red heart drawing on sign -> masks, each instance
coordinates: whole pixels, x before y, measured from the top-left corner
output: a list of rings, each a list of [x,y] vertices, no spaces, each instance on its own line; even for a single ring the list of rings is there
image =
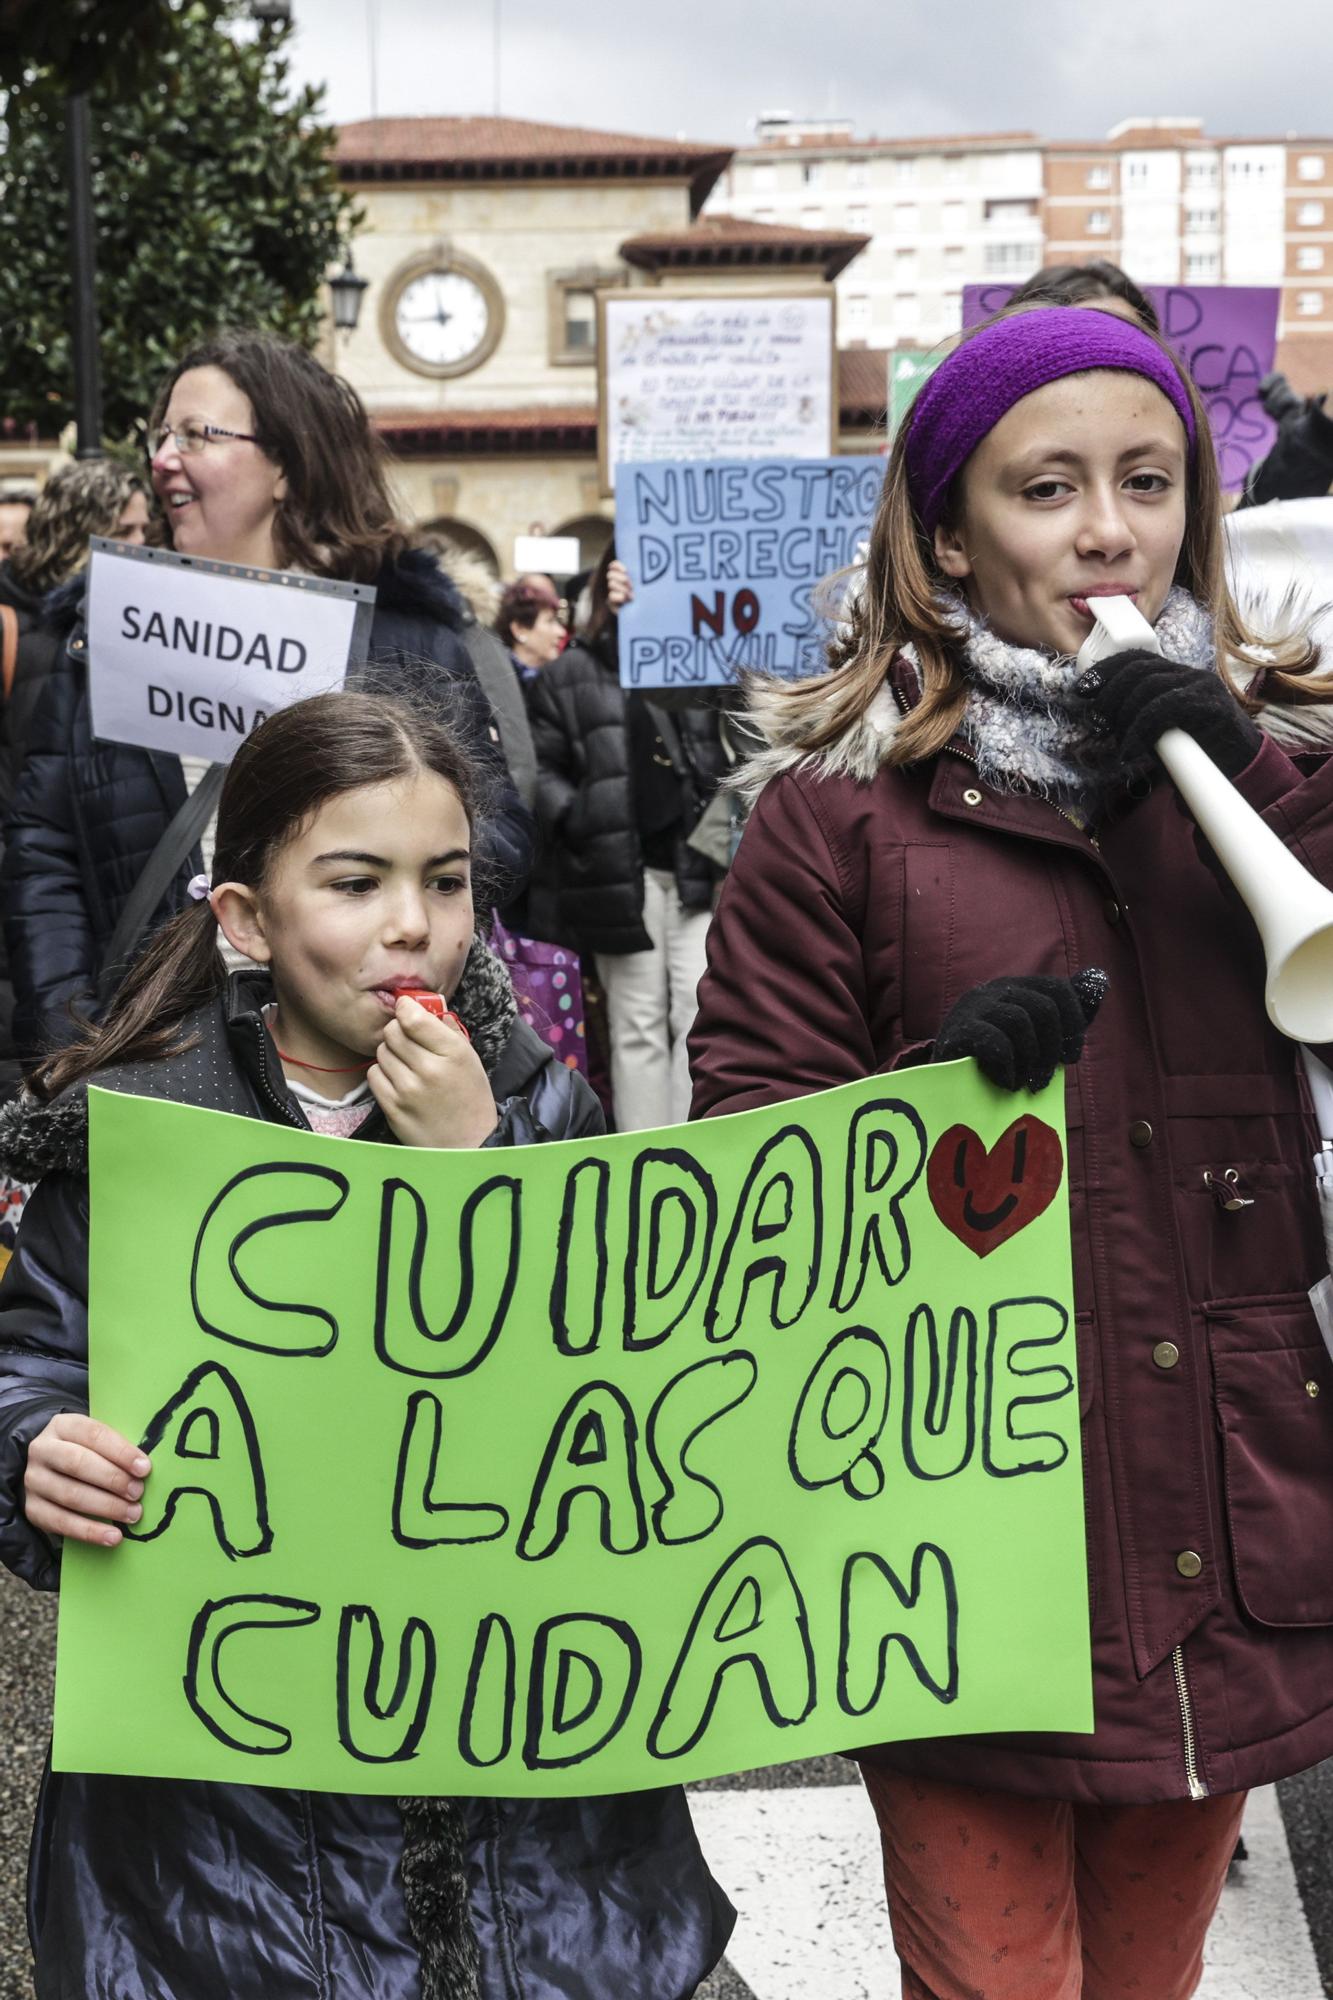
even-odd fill
[[[962,1124],[949,1128],[933,1147],[926,1172],[931,1203],[943,1225],[980,1258],[985,1256],[1025,1228],[1051,1204],[1064,1176],[1062,1143],[1053,1128],[1028,1114],[1014,1122],[988,1152],[977,1132]]]

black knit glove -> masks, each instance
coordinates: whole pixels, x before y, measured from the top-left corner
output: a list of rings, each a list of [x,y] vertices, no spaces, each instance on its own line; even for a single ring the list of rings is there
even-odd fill
[[[989,1080],[1004,1090],[1040,1090],[1050,1082],[1057,1065],[1078,1062],[1086,1034],[1110,983],[1103,971],[1090,967],[1069,980],[1044,974],[997,979],[974,987],[955,1004],[943,1023],[934,1043],[934,1059],[940,1062],[972,1057]]]
[[[1157,739],[1169,728],[1179,728],[1195,739],[1229,779],[1234,779],[1252,760],[1261,746],[1263,735],[1216,673],[1205,669],[1181,666],[1150,651],[1134,649],[1113,655],[1085,671],[1076,682],[1076,692],[1088,701],[1096,717],[1114,743],[1125,770],[1141,767],[1151,759]]]

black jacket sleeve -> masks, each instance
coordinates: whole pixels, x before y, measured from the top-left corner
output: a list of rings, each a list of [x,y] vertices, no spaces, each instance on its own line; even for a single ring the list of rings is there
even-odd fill
[[[83,680],[63,653],[41,694],[31,720],[26,753],[6,827],[0,898],[15,1002],[13,1027],[16,1046],[27,1056],[70,1041],[75,1031],[67,1007],[72,997],[90,992],[95,982],[97,946],[80,865],[71,752],[73,722]]]
[[[58,1550],[28,1522],[23,1509],[23,1481],[29,1444],[57,1413],[87,1411],[87,1282],[88,1190],[85,1178],[57,1173],[41,1181],[27,1203],[19,1242],[0,1285],[0,1558],[10,1570],[38,1588],[56,1588],[59,1574]]]

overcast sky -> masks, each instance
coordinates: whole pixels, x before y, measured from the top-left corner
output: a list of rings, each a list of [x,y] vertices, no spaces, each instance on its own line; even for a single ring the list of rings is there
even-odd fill
[[[851,118],[859,133],[889,136],[1026,128],[1051,136],[1098,136],[1129,114],[1200,114],[1212,135],[1316,135],[1333,131],[1333,44],[1324,0],[1116,0],[1109,7],[1050,0],[772,0],[440,0],[292,0],[298,27],[295,68],[300,78],[328,82],[328,111],[339,123],[371,115],[371,25],[374,21],[379,114],[485,115],[495,110],[494,19],[501,9],[500,106],[503,114],[613,130],[739,143],[760,110]]]

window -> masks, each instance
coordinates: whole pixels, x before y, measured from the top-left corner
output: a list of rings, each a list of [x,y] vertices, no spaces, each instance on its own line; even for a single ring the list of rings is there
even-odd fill
[[[1324,157],[1320,155],[1307,155],[1299,156],[1297,163],[1298,178],[1307,181],[1322,181],[1325,177],[1326,169]]]
[[[1103,208],[1089,211],[1087,218],[1087,233],[1091,235],[1100,234],[1109,234],[1111,230],[1111,213]]]
[[[1325,219],[1325,205],[1321,202],[1303,201],[1298,207],[1296,220],[1299,227],[1321,227]]]
[[[897,158],[894,163],[894,180],[899,185],[907,185],[915,182],[917,171],[917,162],[915,157],[910,156]]]
[[[584,267],[574,271],[554,274],[548,279],[548,359],[554,365],[592,365],[597,359],[597,297],[599,290],[624,285],[624,270],[612,271]]]
[[[871,301],[867,295],[854,295],[846,298],[842,305],[841,331],[849,338],[865,339],[869,336],[871,321]]]
[[[949,155],[944,157],[943,166],[943,180],[949,184],[956,184],[964,180],[966,171],[966,161],[962,155]]]
[[[1276,148],[1250,149],[1235,148],[1228,151],[1226,162],[1227,181],[1242,187],[1256,188],[1275,181],[1282,169],[1282,155]]]
[[[1109,165],[1098,164],[1087,167],[1085,174],[1085,186],[1091,190],[1105,190],[1112,186],[1112,173]]]
[[[965,232],[967,225],[967,211],[966,204],[960,201],[948,201],[943,204],[942,220],[944,231],[949,234],[957,234]]]
[[[775,186],[776,171],[772,163],[757,163],[753,170],[752,185],[754,192],[769,191]]]
[[[825,217],[823,207],[815,204],[801,208],[801,227],[808,229],[818,229],[824,226]]]
[[[1150,162],[1141,158],[1126,159],[1124,166],[1125,183],[1127,190],[1138,191],[1146,186],[1150,175]]]
[[[1216,186],[1219,176],[1219,163],[1215,155],[1196,156],[1186,158],[1185,169],[1185,183],[1188,188],[1200,188]]]
[[[1190,283],[1216,283],[1220,278],[1221,262],[1220,253],[1215,251],[1198,252],[1190,250],[1185,257],[1185,278]]]
[[[1297,251],[1297,268],[1301,270],[1322,270],[1325,265],[1325,252],[1322,246],[1314,245],[1301,245]]]
[[[915,233],[919,227],[919,210],[916,204],[899,203],[894,206],[893,225],[895,233]]]
[[[1219,226],[1219,208],[1210,206],[1187,207],[1185,213],[1185,229],[1187,233],[1203,233],[1216,231]]]
[[[961,327],[962,296],[960,292],[948,292],[942,295],[942,321],[947,331],[958,331]]]
[[[1031,200],[987,200],[984,205],[984,214],[987,222],[1005,225],[1017,223],[1034,218],[1036,214],[1036,202]]]
[[[961,273],[966,267],[966,252],[963,246],[957,245],[945,246],[943,254],[944,271],[952,273]]]
[[[916,294],[898,294],[894,299],[893,312],[895,330],[911,330],[920,323],[920,300]]]
[[[850,230],[865,233],[870,232],[870,209],[863,204],[849,205],[847,213],[847,225]]]
[[[916,249],[899,247],[895,251],[894,266],[895,280],[900,283],[914,280],[917,274],[918,256]]]
[[[811,187],[820,185],[823,179],[823,162],[805,162],[802,167],[802,177],[804,185]]]
[[[1319,291],[1300,291],[1297,296],[1297,311],[1299,315],[1307,317],[1322,317],[1324,303],[1324,294]]]
[[[1028,242],[1001,242],[987,243],[985,247],[985,270],[987,275],[1023,277],[1031,274],[1040,263],[1040,245]]]
[[[847,160],[847,187],[861,188],[870,186],[870,166],[867,160]]]

